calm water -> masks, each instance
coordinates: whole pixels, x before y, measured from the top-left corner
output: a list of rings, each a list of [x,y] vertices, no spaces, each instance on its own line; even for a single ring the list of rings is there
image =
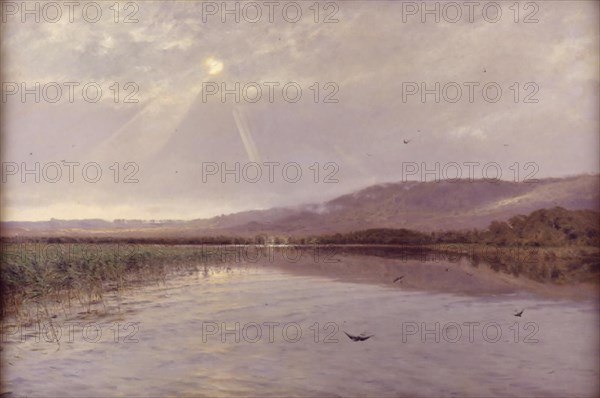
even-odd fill
[[[35,341],[35,330],[30,330],[26,342],[18,342],[18,332],[4,338],[9,341],[3,345],[3,392],[12,392],[13,396],[163,396],[184,395],[207,396],[474,396],[594,396],[598,394],[598,310],[594,302],[543,299],[526,293],[473,296],[410,291],[398,286],[343,282],[318,276],[299,276],[269,267],[254,267],[195,274],[170,280],[166,286],[144,288],[124,295],[120,312],[102,317],[79,318],[72,328],[71,342],[67,342],[69,329],[62,319],[56,319],[62,331],[60,351],[54,343]],[[375,336],[364,342],[352,342],[342,331],[357,335],[363,332]],[[87,327],[87,342],[82,333],[82,325],[94,321],[94,328]],[[513,312],[524,308],[523,318],[514,317]],[[103,332],[99,339],[95,327]]]

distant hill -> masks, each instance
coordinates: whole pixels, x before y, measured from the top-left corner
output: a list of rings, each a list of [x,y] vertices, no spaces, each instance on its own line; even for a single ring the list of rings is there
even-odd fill
[[[530,213],[540,209],[560,207],[569,210],[600,210],[600,180],[598,175],[585,175],[576,177],[542,179],[537,182],[521,183],[504,181],[490,182],[483,180],[470,180],[431,182],[401,182],[375,185],[334,199],[325,203],[303,205],[294,207],[242,212],[213,218],[188,221],[162,221],[122,220],[111,222],[100,220],[54,220],[43,222],[2,222],[2,236],[51,234],[68,235],[75,232],[79,234],[163,236],[235,235],[274,234],[295,236],[336,233],[379,228],[407,229],[424,232],[446,230],[486,229],[493,220],[506,221],[516,216]],[[520,226],[518,217],[510,222],[522,233],[531,235],[536,228],[532,226]],[[539,213],[535,225],[541,225],[545,213]]]
[[[600,210],[600,181],[598,176],[580,176],[562,179],[545,179],[535,183],[471,181],[464,180],[456,182],[408,182],[375,185],[321,204],[301,206],[290,209],[278,209],[254,212],[252,221],[236,222],[236,214],[229,216],[221,226],[216,219],[215,227],[251,233],[259,231],[296,234],[345,232],[375,228],[403,228],[421,231],[450,230],[485,228],[494,220],[506,220],[515,215],[524,214],[543,208],[561,207],[573,210],[585,209]]]
[[[345,244],[423,245],[431,245],[439,243],[466,243],[489,244],[496,246],[536,246],[555,247],[578,246],[600,246],[600,213],[592,210],[568,210],[561,207],[556,207],[551,209],[540,209],[529,214],[515,216],[506,221],[492,221],[488,228],[484,229],[457,231],[447,231],[426,233],[405,229],[377,228],[341,233],[306,236],[293,241],[293,243]]]

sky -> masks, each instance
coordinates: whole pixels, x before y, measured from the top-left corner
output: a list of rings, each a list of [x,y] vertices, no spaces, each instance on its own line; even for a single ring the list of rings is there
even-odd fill
[[[21,9],[22,2],[4,2],[1,28],[2,134],[2,220],[101,219],[196,219],[247,210],[323,202],[377,183],[444,178],[482,178],[515,181],[599,172],[599,3],[590,1],[506,2],[481,2],[471,11],[459,1],[456,8],[439,2],[439,22],[417,2],[363,1],[300,2],[228,2],[225,10],[221,2],[159,1],[109,2],[79,3],[73,10],[39,3],[39,21]]]

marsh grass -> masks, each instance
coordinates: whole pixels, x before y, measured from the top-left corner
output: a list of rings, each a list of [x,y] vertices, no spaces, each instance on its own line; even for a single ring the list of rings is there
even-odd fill
[[[84,313],[91,313],[95,311],[109,312],[106,303],[107,295],[115,300],[119,312],[123,292],[127,289],[152,284],[165,285],[169,276],[184,273],[190,274],[200,272],[207,276],[212,268],[218,267],[228,260],[218,250],[205,247],[149,245],[81,244],[55,245],[51,253],[46,247],[35,243],[3,245],[1,264],[2,302],[2,318],[10,317],[20,324],[30,324],[44,321],[52,325],[52,319],[62,312],[66,318],[79,306]]]

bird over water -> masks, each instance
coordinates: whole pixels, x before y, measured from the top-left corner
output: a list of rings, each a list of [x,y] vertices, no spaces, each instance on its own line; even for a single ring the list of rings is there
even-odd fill
[[[353,342],[357,342],[364,341],[374,336],[375,335],[371,335],[367,336],[363,333],[361,335],[357,336],[351,335],[344,331],[344,332]]]

